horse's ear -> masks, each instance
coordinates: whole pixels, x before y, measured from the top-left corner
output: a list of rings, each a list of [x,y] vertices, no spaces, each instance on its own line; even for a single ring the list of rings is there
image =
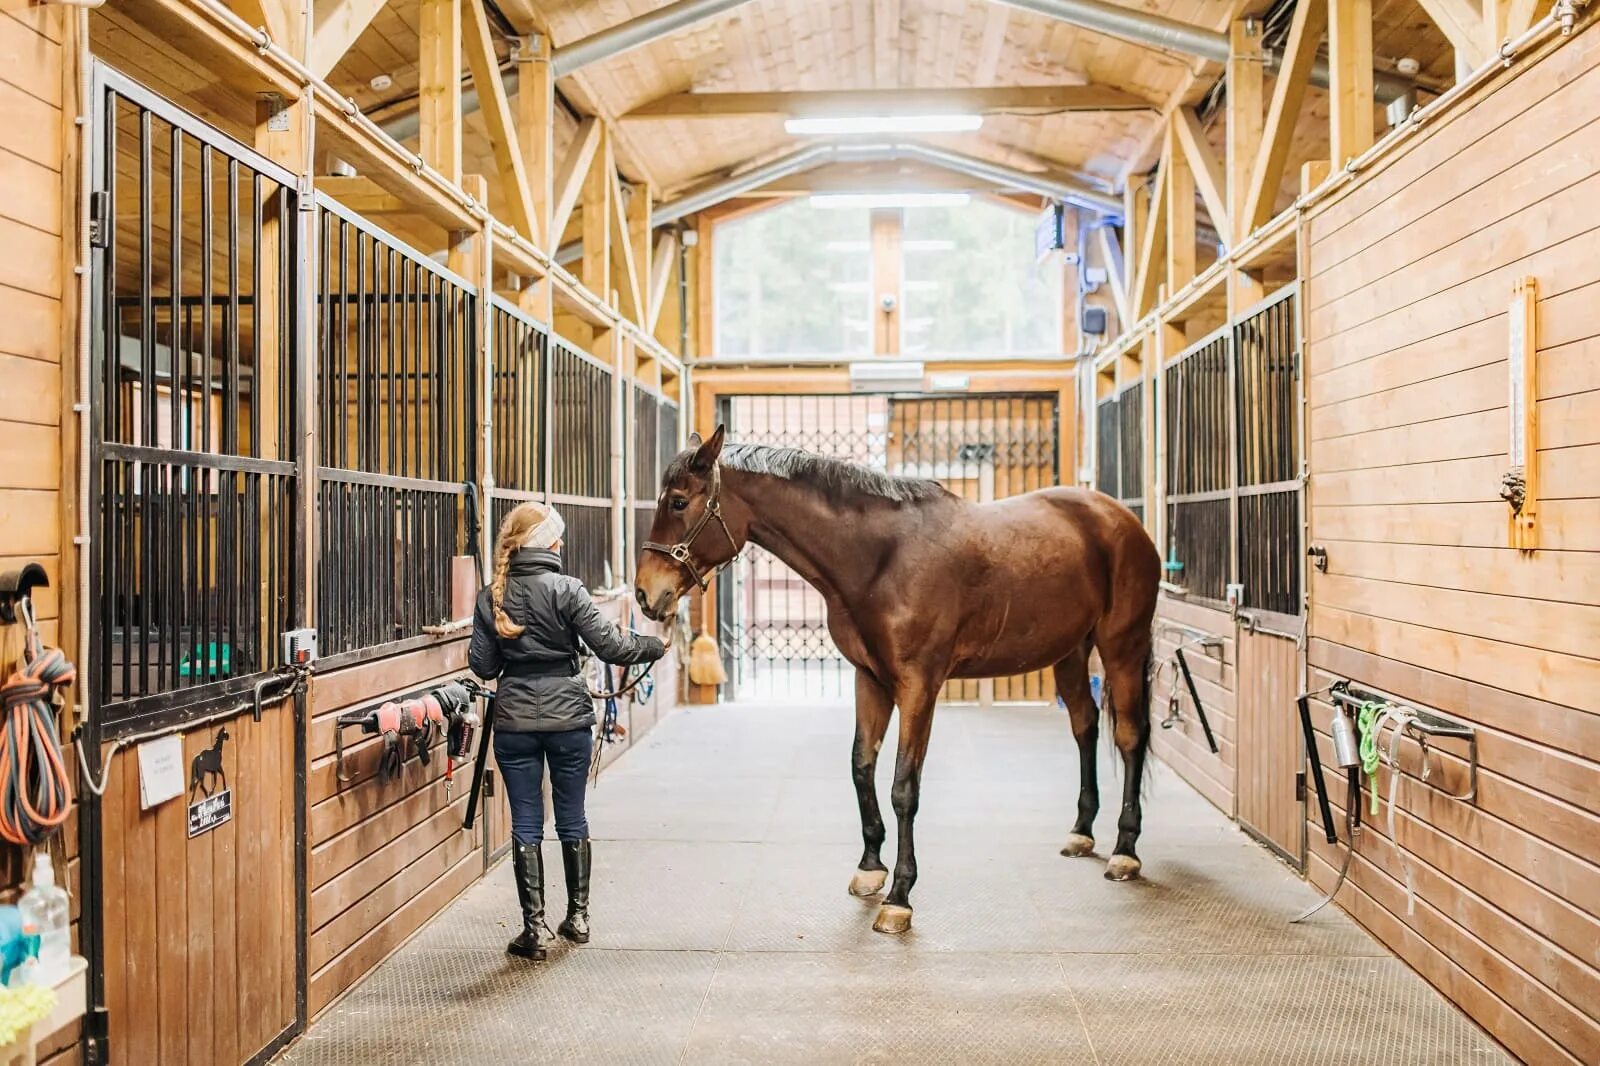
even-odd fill
[[[691,462],[691,467],[697,471],[703,472],[711,470],[720,455],[725,437],[725,425],[719,424],[710,438],[702,443],[691,443],[696,449],[695,454]]]

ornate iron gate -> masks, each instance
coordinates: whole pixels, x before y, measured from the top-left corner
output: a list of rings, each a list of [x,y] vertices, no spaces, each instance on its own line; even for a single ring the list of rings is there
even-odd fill
[[[956,494],[977,502],[999,499],[1059,483],[1058,415],[1056,394],[949,396],[913,395],[740,395],[721,398],[719,415],[733,441],[795,447],[868,465],[894,474],[936,479]],[[826,607],[819,593],[773,555],[751,544],[718,583],[718,631],[734,695],[739,698],[790,699],[845,698],[854,692],[853,668],[843,658],[828,633]],[[1049,678],[1039,673],[992,682],[958,681],[946,686],[947,699],[1047,700],[1054,691]]]

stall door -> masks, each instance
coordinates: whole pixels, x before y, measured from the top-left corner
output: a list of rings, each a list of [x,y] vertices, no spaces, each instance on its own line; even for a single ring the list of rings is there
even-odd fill
[[[1256,631],[1241,626],[1236,643],[1238,659],[1236,705],[1238,719],[1237,818],[1249,831],[1298,866],[1303,861],[1305,809],[1297,793],[1297,774],[1301,767],[1302,740],[1296,705],[1299,688],[1298,650],[1295,641],[1270,632]]]
[[[94,94],[96,245],[94,261],[93,492],[88,734],[109,766],[102,798],[84,797],[84,904],[95,1005],[102,1006],[112,1062],[241,1064],[286,1041],[301,1025],[299,964],[303,903],[303,706],[279,677],[280,634],[303,619],[293,402],[294,176],[119,75],[98,67]]]

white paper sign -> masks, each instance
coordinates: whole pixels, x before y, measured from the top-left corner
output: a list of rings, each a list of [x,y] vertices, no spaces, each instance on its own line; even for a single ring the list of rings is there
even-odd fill
[[[183,794],[185,783],[183,761],[183,744],[181,736],[172,735],[140,744],[137,748],[140,776],[141,808],[147,809]]]

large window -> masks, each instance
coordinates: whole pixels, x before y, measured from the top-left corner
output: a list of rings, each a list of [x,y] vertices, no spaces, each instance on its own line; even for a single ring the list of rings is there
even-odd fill
[[[1060,353],[1062,338],[1063,279],[1058,255],[1036,263],[1034,252],[1035,215],[976,198],[961,206],[907,208],[904,213],[901,349],[907,354],[957,354],[1000,355]]]
[[[871,283],[868,210],[861,208],[819,208],[802,199],[717,226],[714,252],[716,352],[726,355],[869,354],[872,347]]]

